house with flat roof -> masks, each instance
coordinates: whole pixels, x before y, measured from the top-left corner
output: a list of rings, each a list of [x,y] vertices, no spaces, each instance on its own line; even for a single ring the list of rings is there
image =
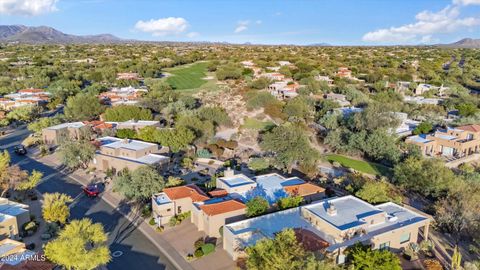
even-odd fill
[[[216,187],[219,189],[224,189],[230,196],[241,199],[243,201],[248,201],[258,196],[265,198],[270,204],[276,203],[279,199],[291,196],[302,196],[305,200],[312,201],[321,199],[325,197],[325,189],[315,185],[308,183],[297,177],[286,178],[276,173],[268,174],[257,176],[252,179],[242,174],[234,174],[233,170],[229,169],[224,172],[224,176],[216,179]]]
[[[299,90],[301,86],[296,82],[285,80],[277,82],[276,82],[268,86],[268,89],[273,96],[280,100],[291,99],[298,96],[298,90]]]
[[[191,211],[191,221],[201,231],[212,237],[221,237],[221,228],[225,225],[245,218],[246,208],[245,202],[257,196],[261,196],[269,201],[270,204],[274,204],[278,199],[290,196],[302,196],[308,202],[316,200],[323,199],[325,195],[324,189],[295,177],[285,178],[277,174],[269,174],[260,176],[252,179],[242,174],[235,175],[232,169],[225,171],[225,176],[217,179],[217,188],[209,193],[210,197],[205,194],[196,185],[190,185],[166,189],[161,193],[157,194],[152,197],[152,208],[154,213],[154,217],[158,225],[164,225],[174,216],[179,214],[179,209],[183,211]]]
[[[76,122],[64,123],[57,125],[45,128],[42,131],[42,137],[45,144],[54,145],[58,145],[64,140],[68,138],[74,139],[78,139],[81,137],[82,131],[89,129],[100,134],[102,134],[104,130],[110,129],[114,130],[119,129],[132,129],[137,131],[142,128],[149,126],[156,127],[160,127],[160,121],[129,120],[124,122],[109,122],[101,121],[95,120],[97,121],[90,121]]]
[[[28,205],[22,204],[15,202],[9,200],[5,198],[0,198],[0,238],[7,238],[14,239],[18,237],[20,232],[23,225],[24,224],[30,221],[30,214]]]
[[[138,130],[148,126],[159,128],[160,126],[160,122],[158,121],[137,120],[132,119],[124,122],[120,122],[116,123],[116,129],[132,129],[138,131]]]
[[[160,145],[137,140],[126,139],[122,139],[114,137],[103,137],[96,140],[96,144],[98,145],[98,149],[96,152],[92,163],[98,170],[103,171],[111,169],[117,172],[126,168],[132,171],[142,166],[149,165],[162,169],[167,168],[170,158],[166,156],[160,155]]]
[[[149,91],[143,88],[136,88],[129,86],[130,87],[113,88],[106,92],[102,93],[98,96],[102,103],[114,106],[121,105],[133,105],[138,103],[139,99]]]
[[[244,250],[264,238],[273,238],[275,234],[285,229],[293,229],[304,236],[308,236],[308,245],[335,258],[338,263],[343,263],[345,258],[344,252],[346,248],[357,243],[368,245],[375,249],[390,249],[395,252],[404,248],[410,243],[418,241],[420,235],[424,238],[428,238],[430,219],[425,214],[414,211],[390,202],[377,205],[373,205],[353,196],[343,196],[345,197],[330,198],[310,204],[228,224],[224,226],[223,239],[223,247],[234,260],[245,256]]]
[[[192,184],[183,186],[169,188],[165,188],[162,192],[152,196],[152,210],[153,216],[158,226],[163,226],[169,222],[171,218],[182,213],[187,212],[191,212],[191,221],[199,230],[204,232],[211,237],[221,237],[220,228],[226,224],[245,218],[245,214],[246,208],[245,204],[241,201],[228,196],[224,196],[211,198],[204,193],[198,186]]]
[[[460,158],[468,156],[480,152],[480,125],[473,124],[475,125],[469,125],[452,128],[448,127],[445,129],[438,129],[434,132],[430,134],[423,134],[407,137],[405,141],[407,143],[419,146],[423,155],[426,156],[440,156]]]
[[[394,112],[393,114],[395,118],[397,118],[400,122],[400,123],[396,128],[389,130],[390,133],[396,135],[400,137],[404,137],[412,134],[413,130],[422,122],[414,120],[408,118],[408,114],[406,113],[398,112]]]
[[[88,127],[82,122],[73,122],[69,123],[64,123],[57,125],[45,128],[42,131],[42,138],[45,144],[50,145],[57,145],[66,139],[70,138],[73,139],[78,139],[81,135],[82,129],[86,129]]]
[[[322,81],[327,83],[328,86],[333,86],[334,84],[334,80],[330,78],[329,77],[329,76],[316,75],[314,78],[316,80],[322,82]]]
[[[341,94],[333,93],[326,93],[324,97],[325,99],[334,101],[338,103],[341,107],[346,107],[351,105],[351,103],[347,100],[345,95]]]
[[[0,99],[0,109],[6,110],[10,110],[18,107],[27,106],[34,106],[43,105],[49,102],[50,98],[50,93],[42,89],[28,88],[30,89],[25,89],[19,90],[15,93],[8,94],[4,96],[4,97]]]

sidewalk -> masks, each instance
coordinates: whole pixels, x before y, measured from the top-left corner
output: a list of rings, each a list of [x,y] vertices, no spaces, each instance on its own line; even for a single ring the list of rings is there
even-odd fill
[[[124,203],[124,199],[118,194],[117,194],[112,191],[112,184],[106,186],[105,191],[100,196],[103,200],[114,208],[128,219],[154,244],[176,269],[185,270],[194,270],[191,264],[187,262],[185,258],[180,255],[170,243],[163,238],[162,235],[155,231],[139,214],[132,211],[130,205]],[[90,183],[91,176],[87,175],[82,171],[76,171],[67,176],[83,185],[86,185]],[[53,168],[59,169],[60,165],[55,157],[55,154],[39,158],[34,158],[38,161]]]

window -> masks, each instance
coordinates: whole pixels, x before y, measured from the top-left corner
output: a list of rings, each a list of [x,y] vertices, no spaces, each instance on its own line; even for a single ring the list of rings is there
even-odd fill
[[[400,244],[402,244],[410,241],[411,232],[410,234],[410,232],[407,232],[403,233],[400,237]]]
[[[167,212],[170,212],[172,210],[169,208],[168,207]]]
[[[379,249],[382,250],[388,250],[390,246],[390,242],[386,242],[381,244],[380,243]]]

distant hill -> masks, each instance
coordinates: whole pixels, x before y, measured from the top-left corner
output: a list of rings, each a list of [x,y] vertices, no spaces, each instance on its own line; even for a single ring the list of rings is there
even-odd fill
[[[0,25],[0,42],[9,42],[32,43],[36,44],[37,43],[114,43],[123,42],[127,40],[124,40],[109,34],[92,35],[82,36],[66,34],[51,27],[46,26],[32,27],[21,25]]]
[[[331,44],[327,43],[313,43],[315,44],[310,44],[306,46],[317,47],[325,47],[332,46]]]
[[[439,46],[445,47],[460,48],[480,48],[480,39],[465,38],[456,42],[448,44],[440,44]]]

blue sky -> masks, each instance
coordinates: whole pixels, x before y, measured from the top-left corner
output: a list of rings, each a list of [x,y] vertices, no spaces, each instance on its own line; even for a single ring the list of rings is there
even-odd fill
[[[418,44],[423,43],[452,42],[465,37],[480,38],[480,0],[0,0],[0,24],[23,24],[31,26],[47,25],[69,34],[89,34],[110,33],[120,37],[144,40],[193,41],[214,41],[240,43],[246,42],[268,44],[297,44],[328,43],[338,45]]]

